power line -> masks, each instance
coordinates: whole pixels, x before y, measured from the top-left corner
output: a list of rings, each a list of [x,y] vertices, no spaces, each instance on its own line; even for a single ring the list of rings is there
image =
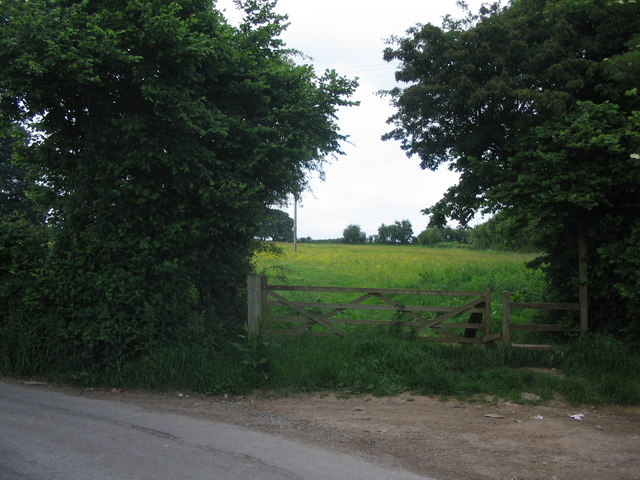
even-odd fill
[[[388,64],[376,64],[378,65],[373,65],[357,67],[334,67],[338,71],[348,71],[346,72],[353,71],[355,72],[362,71],[389,70],[394,70],[395,72],[396,67],[392,65]]]
[[[380,63],[364,65],[354,66],[348,67],[344,67],[347,69],[364,69],[374,67],[389,66],[389,63],[385,63]]]

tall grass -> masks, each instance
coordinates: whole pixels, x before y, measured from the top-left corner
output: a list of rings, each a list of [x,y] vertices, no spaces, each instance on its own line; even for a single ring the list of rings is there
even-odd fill
[[[494,396],[521,402],[522,391],[534,393],[545,400],[558,393],[573,403],[640,403],[640,354],[612,339],[595,335],[549,351],[516,350],[503,346],[492,348],[466,347],[428,344],[416,339],[399,339],[388,330],[374,335],[369,332],[355,332],[348,338],[301,337],[281,339],[279,348],[270,349],[268,372],[261,384],[263,388],[298,391],[335,390],[354,393],[392,394],[406,390],[432,395],[453,395],[466,398]],[[501,291],[510,289],[512,301],[554,301],[546,296],[542,274],[524,267],[533,255],[417,247],[325,245],[304,244],[295,252],[286,244],[282,256],[261,256],[256,259],[257,270],[270,276],[272,284],[397,288],[415,288],[431,290],[482,290],[488,286],[493,290],[492,312],[494,321],[499,323],[501,316]],[[514,321],[531,321],[531,312],[521,311],[513,314]]]
[[[471,399],[501,398],[516,402],[525,402],[522,392],[534,393],[543,401],[559,396],[574,404],[600,404],[605,403],[640,404],[640,355],[627,352],[624,346],[611,339],[606,339],[607,349],[593,349],[594,345],[604,342],[598,335],[582,342],[548,351],[518,350],[503,346],[490,348],[443,345],[377,335],[341,338],[323,337],[305,337],[287,338],[270,351],[269,364],[261,381],[262,388],[279,392],[339,391],[348,394],[370,393],[376,395],[391,395],[406,391],[427,395]],[[624,356],[611,355],[610,347]]]
[[[348,337],[296,337],[261,339],[238,342],[237,347],[226,352],[214,352],[197,345],[161,349],[136,362],[115,367],[96,378],[68,378],[55,376],[48,379],[90,385],[136,389],[193,391],[208,394],[246,394],[256,389],[273,394],[332,391],[347,395],[361,394],[392,395],[407,391],[423,395],[479,401],[503,399],[521,403],[532,402],[521,397],[523,392],[536,394],[542,402],[558,396],[573,404],[640,404],[640,354],[611,338],[594,335],[572,344],[549,351],[518,350],[503,346],[491,348],[441,345],[386,335],[355,335]]]
[[[277,393],[333,391],[349,394],[393,395],[405,391],[428,395],[469,399],[501,398],[523,403],[522,392],[535,393],[543,401],[558,395],[573,403],[640,404],[640,352],[609,337],[591,335],[548,351],[519,350],[501,346],[490,348],[427,343],[419,339],[400,337],[392,328],[354,332],[349,337],[275,337],[268,334],[256,339],[239,338],[224,351],[209,349],[204,341],[159,347],[136,362],[113,366],[101,374],[76,372],[70,376],[61,370],[47,372],[38,366],[22,365],[20,373],[38,372],[48,380],[88,385],[159,390],[184,390],[212,394],[241,394],[259,389]],[[272,283],[307,285],[386,287],[432,289],[481,290],[489,284],[496,293],[493,316],[499,318],[499,298],[502,289],[510,289],[515,300],[543,300],[543,283],[539,275],[524,268],[528,255],[414,247],[319,245],[304,244],[294,253],[287,245],[283,256],[262,255],[256,258],[257,271],[269,274]],[[7,362],[0,361],[2,373],[11,374]]]

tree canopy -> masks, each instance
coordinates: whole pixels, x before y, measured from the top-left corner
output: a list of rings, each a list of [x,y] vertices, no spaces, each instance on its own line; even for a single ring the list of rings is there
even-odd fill
[[[344,229],[343,233],[342,242],[349,244],[362,244],[366,242],[367,238],[366,234],[359,225],[351,224]]]
[[[426,209],[433,224],[444,225],[448,217],[467,224],[477,212],[506,212],[519,225],[538,228],[537,245],[546,255],[539,263],[547,266],[550,282],[557,295],[576,298],[577,232],[584,231],[589,243],[592,324],[640,334],[637,320],[640,309],[638,262],[640,219],[640,204],[635,200],[640,184],[640,99],[637,88],[640,59],[640,5],[634,1],[592,0],[513,0],[506,6],[484,6],[476,16],[470,13],[462,20],[447,18],[441,28],[430,24],[413,27],[405,38],[394,38],[384,54],[387,61],[401,61],[395,77],[409,86],[387,91],[397,112],[388,120],[394,127],[384,138],[399,140],[409,156],[418,155],[423,168],[434,169],[444,163],[460,174],[460,179],[438,203]]]
[[[396,220],[394,224],[388,225],[382,224],[378,229],[377,243],[385,244],[408,244],[413,242],[413,231],[411,222],[406,219],[400,221]]]
[[[210,0],[111,0],[107,2],[63,0],[5,0],[0,5],[0,118],[5,126],[11,122],[23,125],[30,136],[19,156],[35,207],[47,218],[45,230],[50,237],[46,265],[38,270],[48,296],[29,299],[20,315],[12,311],[12,321],[19,322],[33,317],[27,305],[46,305],[50,342],[58,342],[66,352],[81,351],[89,364],[98,366],[146,351],[157,343],[189,334],[200,339],[232,334],[243,321],[242,294],[259,220],[269,206],[304,188],[308,171],[321,169],[325,155],[339,151],[343,136],[336,125],[336,109],[347,104],[356,84],[330,70],[319,76],[307,65],[299,65],[279,37],[287,19],[273,13],[275,2],[264,0],[238,1],[245,11],[245,21],[238,27],[229,26]]]
[[[472,230],[467,228],[453,228],[449,226],[442,227],[438,226],[429,226],[418,235],[417,240],[419,244],[430,246],[447,243],[467,244]]]
[[[293,242],[293,233],[294,221],[286,212],[276,209],[270,208],[259,221],[259,229],[257,233],[257,237],[262,240],[270,240],[278,242]]]
[[[7,124],[0,131],[0,215],[9,215],[13,213],[21,213],[33,216],[26,194],[28,184],[25,175],[25,170],[14,162],[14,156],[18,146],[24,142],[25,135],[23,130],[16,125]]]

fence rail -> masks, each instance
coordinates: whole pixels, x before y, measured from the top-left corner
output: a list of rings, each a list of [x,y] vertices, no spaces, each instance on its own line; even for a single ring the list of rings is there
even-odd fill
[[[586,295],[580,295],[580,303],[523,302],[511,302],[509,291],[503,292],[502,307],[502,328],[500,333],[491,333],[491,288],[480,291],[461,291],[335,287],[270,285],[265,275],[249,275],[248,280],[248,327],[251,335],[256,335],[262,327],[276,323],[288,324],[292,327],[276,330],[283,335],[296,335],[305,334],[323,336],[332,335],[343,336],[348,333],[341,327],[349,325],[393,325],[412,329],[417,334],[430,332],[420,337],[426,340],[442,342],[487,344],[499,340],[514,347],[536,349],[550,349],[550,345],[511,343],[511,331],[550,332],[577,332],[582,333],[587,331],[587,316]],[[559,324],[511,323],[511,312],[518,309],[579,311],[580,321],[578,325],[569,326]],[[406,305],[394,299],[396,295],[423,297],[473,297],[459,305]],[[355,298],[348,301],[297,301],[287,297],[285,292],[302,292],[356,294]],[[351,318],[341,315],[350,310],[373,312],[387,311],[397,313],[396,319]],[[288,314],[274,313],[275,309],[287,309]],[[454,317],[469,314],[467,322]],[[464,330],[463,336],[450,330]],[[436,316],[431,319],[424,313]]]
[[[581,303],[560,303],[538,302],[510,302],[510,291],[505,291],[503,294],[503,310],[502,333],[502,340],[505,344],[520,348],[539,349],[548,349],[551,345],[535,344],[515,344],[511,342],[511,331],[515,330],[524,331],[547,332],[581,332],[586,331],[586,321],[583,321],[582,316],[586,310],[582,307]],[[525,309],[569,311],[579,311],[581,316],[580,325],[568,326],[557,324],[531,324],[511,323],[511,311],[516,309]]]
[[[298,286],[269,285],[266,276],[255,275],[248,278],[249,300],[249,330],[254,334],[260,330],[261,324],[270,323],[296,324],[294,328],[277,330],[282,335],[297,335],[302,334],[343,336],[347,334],[340,326],[353,325],[393,325],[410,328],[417,333],[429,331],[431,335],[420,337],[426,340],[455,343],[483,343],[498,340],[501,334],[491,334],[491,292],[489,288],[483,291],[458,291],[402,289]],[[474,297],[458,306],[443,305],[407,305],[394,300],[395,295],[426,297]],[[295,301],[285,296],[283,292],[305,292],[355,294],[355,298],[347,302],[309,301]],[[340,315],[349,310],[356,310],[372,312],[384,311],[395,312],[400,318],[387,320],[375,319],[349,318]],[[285,307],[294,314],[278,315],[272,313],[274,307]],[[453,321],[455,316],[469,314],[468,321]],[[464,336],[456,335],[451,329],[464,329]],[[424,313],[436,314],[435,318],[427,318]],[[311,329],[318,326],[322,327],[319,331]],[[478,330],[482,332],[482,337],[477,337]]]

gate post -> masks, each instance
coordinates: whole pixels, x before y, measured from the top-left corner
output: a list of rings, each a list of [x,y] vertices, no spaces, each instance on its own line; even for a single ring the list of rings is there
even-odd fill
[[[248,333],[250,337],[254,337],[260,334],[260,326],[261,320],[265,317],[267,312],[266,295],[266,291],[267,277],[263,275],[248,275],[247,280],[248,317],[247,319]]]
[[[502,308],[503,312],[502,325],[502,340],[505,345],[511,345],[510,334],[510,292],[505,290],[503,293],[503,303]]]
[[[485,299],[485,303],[484,322],[485,322],[484,329],[484,336],[488,338],[491,333],[491,321],[492,303],[491,305],[492,297],[492,293],[491,286],[487,286],[484,295]]]

